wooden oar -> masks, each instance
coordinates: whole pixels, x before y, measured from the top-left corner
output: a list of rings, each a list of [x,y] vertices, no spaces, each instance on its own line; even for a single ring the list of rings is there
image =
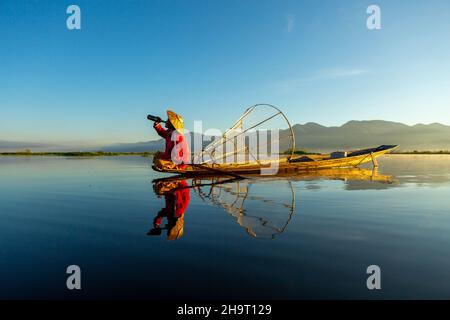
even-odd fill
[[[205,183],[198,185],[182,186],[171,189],[170,192],[183,189],[189,189],[199,187],[209,186],[213,186],[230,183],[239,180],[241,180],[241,178],[227,178],[226,180],[218,181],[217,182]],[[151,182],[155,184],[155,183],[169,181],[167,182],[173,181],[189,179],[186,177],[180,176],[175,179],[173,177],[156,179],[155,179]],[[189,176],[190,179],[194,179],[196,178],[190,177]]]
[[[199,168],[213,172],[223,174],[221,175],[226,175],[234,177],[238,179],[246,179],[245,177],[231,172],[224,171],[219,169],[213,168],[199,164],[197,164],[191,163],[190,166]]]

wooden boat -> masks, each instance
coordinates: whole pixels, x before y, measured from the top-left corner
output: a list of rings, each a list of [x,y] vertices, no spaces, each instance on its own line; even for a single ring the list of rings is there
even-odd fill
[[[265,104],[257,104],[247,109],[241,117],[222,135],[192,157],[192,163],[180,166],[169,160],[154,158],[153,169],[162,172],[194,175],[203,174],[227,174],[235,177],[244,174],[252,174],[273,175],[281,173],[287,173],[334,168],[355,167],[371,161],[377,167],[376,158],[389,152],[398,146],[394,145],[384,145],[374,148],[364,149],[345,152],[337,152],[329,154],[295,155],[295,136],[294,131],[287,118],[280,109],[274,106]],[[289,155],[280,155],[273,157],[266,156],[269,148],[273,150],[290,150]],[[279,128],[268,134],[266,133],[272,128]],[[262,136],[261,133],[268,135]]]
[[[306,181],[326,179],[327,180],[355,181],[365,181],[391,184],[399,182],[389,175],[380,174],[377,168],[370,169],[355,167],[345,167],[343,168],[330,168],[315,170],[300,171],[296,173],[278,173],[272,176],[260,176],[259,174],[255,173],[242,174],[243,177],[250,180],[254,179],[267,181],[272,180]],[[155,179],[152,182],[156,185],[163,184],[166,190],[177,187],[177,182],[181,181],[191,181],[193,185],[215,185],[232,183],[239,179],[227,177],[223,175],[218,175],[210,172],[200,175],[192,175],[192,176],[184,174],[176,175]]]
[[[153,166],[154,170],[162,172],[184,174],[223,174],[227,173],[244,174],[261,173],[261,169],[267,169],[269,173],[269,167],[278,167],[278,171],[274,173],[290,173],[335,168],[357,167],[363,164],[370,162],[377,166],[376,158],[386,154],[398,146],[394,145],[383,145],[376,148],[365,149],[347,152],[346,156],[339,158],[332,158],[331,154],[309,155],[305,155],[293,158],[289,157],[281,157],[275,164],[273,160],[268,162],[261,161],[258,163],[217,163],[189,164],[185,166],[174,165],[171,161],[155,159]]]

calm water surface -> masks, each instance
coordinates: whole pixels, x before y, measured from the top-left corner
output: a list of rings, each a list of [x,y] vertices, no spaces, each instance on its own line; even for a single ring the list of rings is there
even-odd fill
[[[326,298],[442,298],[450,299],[450,156],[395,156],[381,158],[379,173],[368,170],[350,170],[325,173],[321,176],[282,177],[237,181],[209,178],[198,180],[187,179],[153,180],[168,176],[152,171],[149,158],[137,157],[69,158],[51,157],[0,157],[0,298],[267,298],[271,299]],[[73,264],[80,265],[82,272],[82,291],[66,290],[66,267]],[[380,265],[382,290],[372,292],[366,288],[366,267],[373,264]]]

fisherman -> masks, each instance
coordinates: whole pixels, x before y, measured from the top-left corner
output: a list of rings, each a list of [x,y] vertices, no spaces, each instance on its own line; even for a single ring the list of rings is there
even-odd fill
[[[168,119],[165,123],[166,130],[161,125],[162,120],[160,119],[154,122],[154,127],[159,136],[165,139],[165,152],[159,152],[155,155],[154,160],[168,160],[181,167],[184,168],[190,159],[190,152],[188,144],[183,133],[184,129],[184,122],[182,116],[177,114],[169,109],[167,112]]]

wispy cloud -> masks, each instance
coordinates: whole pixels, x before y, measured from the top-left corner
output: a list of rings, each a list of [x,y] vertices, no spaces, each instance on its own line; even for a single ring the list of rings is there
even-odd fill
[[[281,93],[286,93],[294,90],[306,84],[317,81],[328,80],[333,80],[344,79],[363,75],[369,72],[369,71],[365,69],[355,68],[333,68],[329,69],[323,69],[317,70],[308,76],[304,77],[293,78],[284,80],[276,84],[276,89]]]
[[[290,14],[286,16],[286,30],[288,33],[292,31],[294,31],[293,30],[295,26],[295,20],[296,20],[294,15]]]
[[[314,73],[312,77],[309,78],[309,81],[315,80],[328,79],[334,79],[351,77],[358,76],[364,74],[368,72],[368,70],[364,69],[351,69],[337,68],[334,68],[330,69],[324,69],[318,70]]]

